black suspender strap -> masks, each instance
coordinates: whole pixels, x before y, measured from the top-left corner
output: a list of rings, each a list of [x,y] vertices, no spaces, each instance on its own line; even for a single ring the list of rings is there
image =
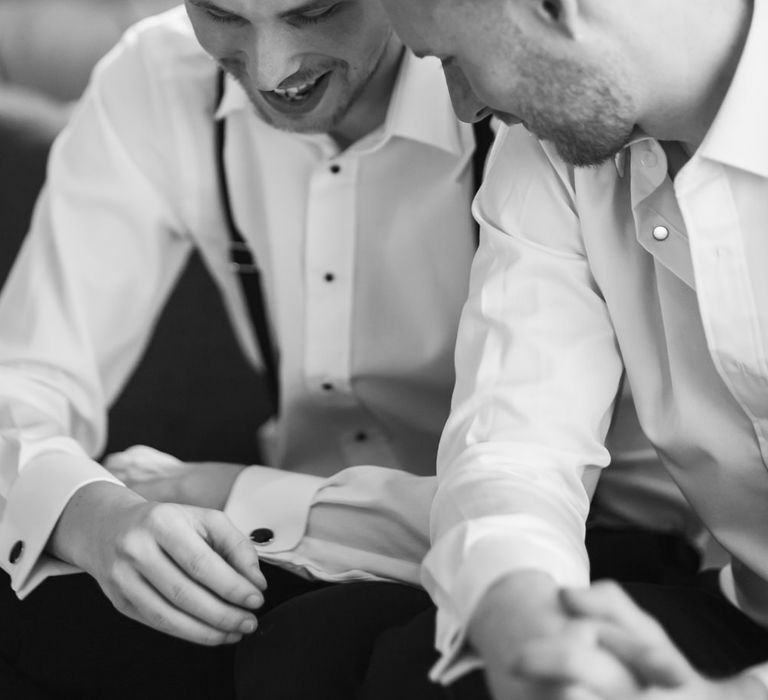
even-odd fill
[[[489,116],[482,120],[473,124],[473,128],[475,139],[475,150],[473,156],[473,166],[474,184],[475,192],[478,190],[482,182],[483,173],[488,154],[495,137],[490,125],[491,117]]]
[[[255,338],[263,359],[265,370],[265,380],[273,415],[277,415],[279,411],[279,374],[277,353],[270,329],[264,297],[261,274],[248,245],[238,228],[232,212],[225,160],[226,129],[225,119],[219,119],[215,125],[216,167],[223,212],[228,227],[230,252],[230,267],[239,278]],[[225,80],[225,72],[219,69],[217,79],[217,107],[223,98]]]
[[[273,414],[277,415],[279,411],[279,365],[276,348],[270,330],[260,272],[247,243],[238,228],[232,212],[229,187],[225,163],[226,119],[219,119],[215,125],[215,151],[217,175],[223,211],[228,230],[230,253],[230,266],[239,278],[257,345],[261,353],[265,368],[265,379]],[[485,163],[494,135],[490,127],[490,117],[474,124],[475,146],[473,157],[473,174],[475,191],[480,187]],[[217,93],[216,106],[220,105],[224,95],[225,73],[219,69],[217,77]],[[476,243],[478,233],[475,229]]]
[[[490,126],[491,117],[489,116],[484,119],[473,124],[473,128],[475,140],[475,150],[473,154],[473,172],[474,192],[476,193],[482,183],[484,169],[488,154],[494,140],[495,136]],[[479,226],[475,225],[475,244],[479,245]]]

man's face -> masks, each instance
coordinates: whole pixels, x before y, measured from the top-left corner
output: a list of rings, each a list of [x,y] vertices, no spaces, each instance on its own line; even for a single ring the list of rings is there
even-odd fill
[[[285,130],[309,133],[332,132],[353,107],[371,78],[380,68],[389,43],[394,40],[390,24],[378,0],[186,0],[186,7],[198,39],[207,52],[240,82],[260,116],[268,123]]]
[[[532,12],[533,3],[514,0],[382,0],[399,35],[417,54],[433,54],[442,59],[455,110],[461,119],[468,121],[480,119],[490,111],[508,124],[521,122],[538,137],[552,142],[565,160],[576,165],[595,165],[616,153],[627,141],[635,125],[632,97],[624,89],[620,61],[593,51],[555,29],[555,18],[548,24],[546,12],[547,3],[542,1],[540,14]]]

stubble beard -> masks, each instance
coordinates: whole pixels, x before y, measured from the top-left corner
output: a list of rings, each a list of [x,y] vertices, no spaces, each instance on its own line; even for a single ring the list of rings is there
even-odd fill
[[[527,128],[538,137],[552,143],[563,160],[577,167],[597,166],[614,156],[627,144],[635,128],[634,103],[631,95],[622,87],[624,83],[618,69],[610,71],[600,66],[579,65],[561,60],[557,61],[541,56],[533,64],[547,69],[546,78],[539,74],[537,81],[529,74],[524,84],[532,87],[529,95],[524,97],[523,104],[533,105],[524,119]]]

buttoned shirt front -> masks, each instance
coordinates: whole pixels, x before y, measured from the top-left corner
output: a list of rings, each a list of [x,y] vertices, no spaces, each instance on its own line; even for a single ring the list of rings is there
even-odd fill
[[[623,370],[632,389],[641,424],[677,484],[732,559],[721,578],[726,595],[757,622],[768,626],[768,270],[768,44],[768,7],[756,2],[752,25],[735,77],[717,116],[701,146],[672,182],[668,176],[665,152],[656,140],[639,135],[616,159],[597,168],[576,169],[565,166],[549,144],[541,144],[520,127],[512,127],[502,136],[474,210],[483,227],[457,347],[457,386],[438,461],[439,485],[432,516],[434,545],[425,565],[425,582],[440,606],[438,643],[444,657],[434,674],[446,680],[462,669],[454,662],[475,605],[496,579],[518,569],[546,570],[560,585],[587,585],[589,578],[582,536],[595,476],[609,461],[603,442],[615,392]]]
[[[216,65],[201,49],[181,8],[137,26],[99,67],[72,122],[53,149],[46,186],[29,237],[0,301],[0,556],[16,590],[24,595],[48,574],[73,570],[41,553],[58,516],[75,490],[92,481],[117,479],[91,459],[103,449],[107,406],[122,388],[148,340],[154,321],[193,247],[199,249],[222,294],[241,343],[255,367],[260,365],[237,279],[229,266],[228,243],[214,165],[213,122],[226,119],[226,168],[234,217],[261,267],[268,311],[280,354],[281,417],[263,440],[270,467],[253,466],[241,472],[224,511],[246,533],[255,532],[261,558],[326,580],[383,577],[418,583],[420,562],[428,546],[428,512],[434,489],[434,459],[453,384],[453,345],[476,242],[469,206],[472,194],[473,131],[454,117],[439,62],[405,54],[383,126],[342,152],[328,136],[285,134],[259,120],[238,84],[228,79],[221,104],[216,104]],[[678,495],[669,481],[649,480],[655,506],[667,504],[667,517],[647,513],[634,493],[632,503],[606,498],[621,521],[691,532]],[[634,464],[656,462],[628,409],[620,419],[615,458]],[[148,459],[159,472],[173,461],[136,451],[111,463],[120,475]]]
[[[198,45],[182,7],[138,25],[99,67],[71,123],[53,148],[46,188],[39,202],[31,231],[0,303],[0,411],[3,514],[0,530],[0,553],[18,591],[60,566],[40,553],[68,497],[88,481],[113,478],[90,458],[103,448],[106,407],[122,388],[146,344],[156,318],[194,245],[199,249],[226,302],[239,338],[255,367],[260,365],[237,279],[229,267],[227,239],[214,164],[213,119],[227,119],[226,165],[234,216],[262,269],[268,309],[280,352],[283,415],[268,444],[270,465],[296,473],[287,488],[304,510],[324,477],[353,465],[370,465],[433,475],[437,441],[448,410],[453,380],[453,344],[477,237],[471,215],[473,132],[454,117],[439,63],[405,54],[383,126],[341,153],[328,136],[303,136],[275,130],[257,117],[238,83],[228,78],[223,101],[216,113],[216,65]],[[232,500],[236,518],[238,492],[249,492],[268,481],[279,491],[273,470],[241,478]],[[279,531],[271,547],[277,550],[304,533],[306,516]],[[257,509],[267,521],[281,523],[285,506],[266,496],[267,504]],[[23,555],[10,564],[7,558],[16,541],[26,542]]]

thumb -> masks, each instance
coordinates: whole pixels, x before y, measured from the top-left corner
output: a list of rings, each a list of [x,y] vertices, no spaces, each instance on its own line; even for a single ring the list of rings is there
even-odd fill
[[[215,551],[231,566],[263,592],[267,587],[267,582],[260,568],[258,555],[250,539],[233,524],[226,515],[219,511],[202,509],[197,509],[201,516],[199,522],[204,530],[201,534],[211,547]]]

